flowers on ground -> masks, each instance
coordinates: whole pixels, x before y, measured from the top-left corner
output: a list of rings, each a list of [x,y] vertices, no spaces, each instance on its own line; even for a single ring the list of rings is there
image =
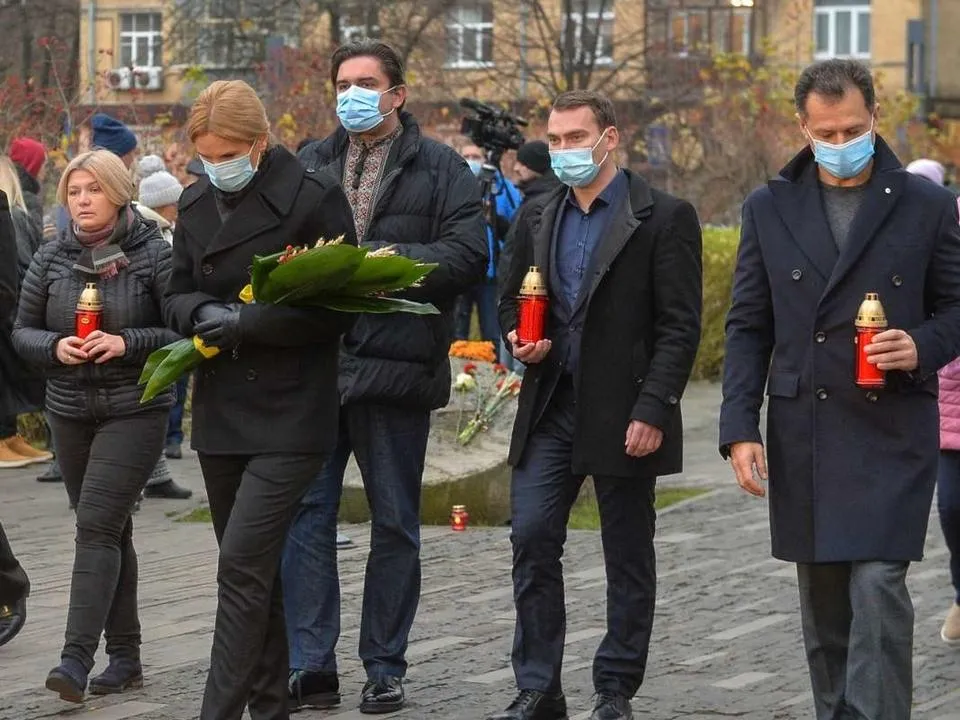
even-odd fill
[[[494,343],[487,341],[470,341],[460,340],[452,343],[449,352],[450,357],[492,363],[496,362],[496,353]]]
[[[464,446],[474,439],[478,433],[488,428],[496,416],[508,402],[518,395],[521,387],[521,378],[515,372],[510,372],[495,383],[495,390],[492,394],[488,394],[484,402],[483,391],[478,387],[478,408],[474,416],[458,434],[458,443]]]

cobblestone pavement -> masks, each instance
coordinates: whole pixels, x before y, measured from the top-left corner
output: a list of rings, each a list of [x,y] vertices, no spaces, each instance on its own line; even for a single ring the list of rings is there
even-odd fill
[[[740,494],[714,448],[717,388],[693,387],[688,408],[688,481],[714,486],[710,493],[662,512],[658,527],[659,577],[658,609],[647,679],[633,704],[639,718],[665,720],[733,717],[760,720],[812,719],[812,704],[801,648],[794,567],[771,559],[765,502]],[[173,522],[168,513],[187,510],[198,502],[147,500],[136,518],[135,541],[140,552],[145,689],[115,698],[92,699],[79,711],[41,690],[45,674],[57,661],[62,638],[72,556],[72,519],[62,487],[37,484],[29,471],[0,471],[0,516],[33,582],[29,624],[15,641],[0,650],[0,720],[71,717],[87,720],[196,720],[209,652],[215,602],[216,547],[209,525]],[[423,531],[423,595],[409,650],[408,706],[395,717],[478,720],[506,705],[514,690],[509,655],[513,626],[508,529],[474,528],[463,534],[434,526]],[[926,560],[913,566],[909,579],[917,611],[915,659],[915,719],[920,720],[960,720],[960,651],[948,648],[938,638],[939,625],[951,599],[946,553],[935,516],[931,518]],[[598,532],[571,532],[565,559],[568,617],[564,683],[573,720],[587,720],[591,704],[590,661],[604,628],[604,577]],[[345,703],[336,713],[303,712],[297,718],[354,720],[363,674],[355,655],[368,527],[344,528],[357,544],[340,555],[344,607],[341,667]],[[202,485],[194,457],[170,463],[179,480],[201,493]]]

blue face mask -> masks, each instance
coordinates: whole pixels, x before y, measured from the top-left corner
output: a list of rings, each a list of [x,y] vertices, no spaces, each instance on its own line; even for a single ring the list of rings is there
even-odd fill
[[[814,152],[816,163],[832,176],[841,179],[849,179],[855,177],[865,170],[874,154],[873,123],[871,128],[864,134],[854,139],[839,145],[817,140],[808,134],[814,146]]]
[[[338,94],[336,113],[344,129],[351,133],[362,133],[370,131],[380,125],[388,115],[392,113],[393,109],[388,113],[381,113],[379,105],[381,96],[395,88],[382,92],[353,85],[346,90]]]
[[[468,159],[467,163],[471,171],[475,176],[479,176],[483,165],[482,161],[473,159]]]
[[[591,183],[599,173],[601,165],[607,160],[608,152],[599,163],[594,162],[593,155],[594,151],[606,135],[606,129],[591,148],[578,148],[550,152],[551,166],[556,176],[562,183],[571,187],[582,187]]]
[[[256,171],[251,162],[252,146],[250,151],[246,155],[218,163],[211,163],[201,157],[205,172],[214,186],[224,192],[237,192],[247,185],[254,176]]]

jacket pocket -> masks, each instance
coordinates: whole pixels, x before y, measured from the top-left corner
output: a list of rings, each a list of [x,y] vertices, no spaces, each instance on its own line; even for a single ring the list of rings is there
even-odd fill
[[[767,387],[767,394],[772,397],[795,398],[798,396],[799,381],[800,377],[799,373],[778,371],[772,371],[769,376]]]

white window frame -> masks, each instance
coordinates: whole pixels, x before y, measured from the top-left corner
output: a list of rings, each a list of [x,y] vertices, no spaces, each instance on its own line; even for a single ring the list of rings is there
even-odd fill
[[[731,8],[730,13],[731,19],[738,17],[744,20],[742,33],[740,39],[744,49],[742,53],[735,53],[744,56],[749,56],[751,52],[751,25],[753,8],[736,6]],[[715,48],[718,52],[725,53],[734,53],[732,46],[733,35],[729,34],[726,37],[730,48]],[[713,30],[713,24],[717,22],[717,17],[718,13],[713,13],[709,19],[711,26],[711,34]]]
[[[580,10],[575,10],[564,16],[564,34],[567,30],[566,25],[568,21],[574,28],[574,52],[578,63],[584,62],[583,31],[585,26],[595,30],[598,38],[596,55],[593,59],[593,65],[608,65],[613,63],[613,47],[604,47],[604,36],[601,30],[604,23],[609,22],[611,27],[611,42],[615,27],[615,0],[609,0],[604,6],[603,11],[587,9],[585,13]]]
[[[119,36],[120,46],[120,58],[123,56],[125,43],[130,43],[130,55],[131,61],[127,66],[136,67],[163,67],[163,23],[162,10],[146,10],[134,12],[126,12],[120,13],[120,32]],[[135,18],[143,16],[151,16],[151,26],[153,17],[157,19],[157,29],[145,30],[123,30],[123,18],[128,17],[132,18],[131,23],[136,29],[137,22]],[[147,39],[147,58],[141,58],[137,56],[138,40]],[[154,57],[157,46],[159,45],[159,57]]]
[[[868,24],[871,19],[871,6],[867,0],[861,4],[851,5],[819,5],[815,7],[813,28],[814,40],[814,59],[820,60],[838,57],[869,60],[871,56],[870,48],[865,52],[859,51],[860,16],[865,14],[868,18]],[[850,13],[851,17],[850,54],[837,54],[837,15],[843,12]],[[828,17],[828,31],[827,50],[823,51],[817,50],[819,20],[822,15]],[[870,41],[872,42],[872,31]]]
[[[494,66],[493,51],[493,34],[494,24],[492,15],[494,3],[490,0],[491,21],[479,21],[463,22],[459,14],[461,10],[468,9],[456,4],[450,9],[446,25],[447,40],[446,49],[445,67],[461,69],[486,68]],[[477,41],[475,43],[477,57],[473,58],[463,58],[464,38],[468,33],[475,33]],[[489,35],[491,57],[486,60],[482,56],[484,45],[481,39],[484,34]],[[453,58],[449,56],[451,34],[456,37],[459,57]],[[486,0],[481,0],[480,4],[487,4]]]
[[[676,17],[682,17],[684,26],[683,41],[683,49],[674,51],[673,55],[680,57],[688,57],[701,51],[700,47],[692,47],[690,40],[690,25],[689,21],[692,15],[702,16],[704,25],[705,41],[704,47],[709,48],[711,41],[710,32],[712,20],[709,7],[699,7],[670,11],[668,18],[668,45],[672,47],[673,41],[673,22]]]

